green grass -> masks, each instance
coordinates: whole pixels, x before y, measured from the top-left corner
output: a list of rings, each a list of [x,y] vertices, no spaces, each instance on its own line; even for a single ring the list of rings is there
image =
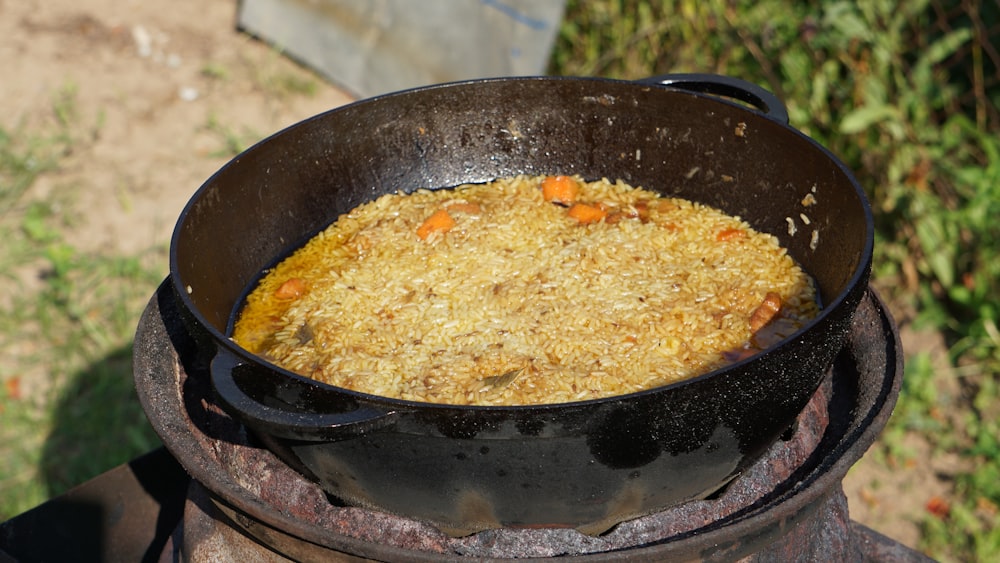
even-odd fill
[[[68,84],[52,94],[49,119],[42,124],[0,124],[0,276],[0,421],[0,521],[14,516],[82,482],[159,445],[133,392],[130,344],[141,312],[167,271],[166,247],[157,247],[127,256],[80,250],[67,235],[87,211],[75,208],[73,195],[80,188],[70,185],[60,186],[42,199],[30,189],[43,177],[55,182],[61,166],[99,137],[104,118],[100,111],[95,117],[80,115],[75,84]],[[279,64],[280,52],[274,51],[262,65],[247,61],[250,85],[275,101],[316,94],[318,83],[314,75]],[[202,128],[216,137],[220,148],[209,157],[233,157],[264,136],[249,129],[231,127],[212,115]],[[231,70],[213,62],[202,67],[202,76],[217,81],[231,80]]]
[[[284,64],[284,50],[280,45],[271,47],[264,59],[256,62],[246,61],[249,71],[250,84],[256,89],[265,94],[268,99],[279,101],[298,96],[310,97],[315,95],[319,90],[319,82],[314,74],[291,68]]]
[[[167,270],[165,246],[126,256],[81,251],[67,234],[86,211],[74,207],[75,185],[57,186],[46,198],[37,197],[30,188],[48,174],[54,182],[60,168],[74,154],[85,152],[104,124],[102,112],[92,118],[80,114],[75,85],[69,83],[52,95],[49,120],[32,126],[0,124],[0,274],[0,414],[0,521],[14,516],[82,482],[159,445],[134,394],[131,364],[131,342],[140,314]],[[278,65],[279,52],[262,65],[253,65],[249,79],[252,86],[274,100],[313,95],[319,87],[315,77],[305,72],[292,72]],[[202,129],[218,138],[219,149],[209,157],[232,157],[264,136],[252,130],[227,126],[212,114]],[[221,81],[230,79],[230,70],[210,62],[202,70],[204,77]]]
[[[84,148],[100,123],[81,128],[82,119],[77,115],[72,87],[59,92],[53,102],[53,125],[35,128],[0,129],[0,252],[0,288],[4,297],[0,304],[0,454],[0,521],[19,513],[159,444],[133,394],[130,350],[137,317],[165,271],[165,249],[157,249],[130,257],[83,253],[62,233],[77,220],[70,202],[33,198],[30,188],[42,175],[54,172],[73,150]],[[70,185],[58,192],[73,192]]]
[[[235,128],[225,125],[215,114],[210,114],[203,129],[217,138],[222,148],[210,153],[211,157],[226,158],[231,158],[242,152],[265,136],[244,126],[239,132]]]
[[[570,1],[552,61],[551,72],[631,79],[671,72],[714,72],[741,77],[766,87],[787,102],[792,126],[806,132],[844,160],[868,192],[876,212],[877,232],[874,281],[903,320],[942,332],[948,342],[951,370],[934,370],[926,355],[917,354],[907,367],[899,405],[875,452],[889,464],[910,454],[903,445],[903,436],[916,432],[932,444],[932,451],[959,454],[971,471],[955,476],[954,496],[947,511],[917,515],[923,534],[919,548],[940,560],[1000,560],[1000,441],[998,377],[1000,360],[1000,221],[1000,77],[1000,58],[992,48],[1000,39],[1000,3],[931,0],[901,3],[885,0],[810,2],[703,0],[648,2],[634,0]]]

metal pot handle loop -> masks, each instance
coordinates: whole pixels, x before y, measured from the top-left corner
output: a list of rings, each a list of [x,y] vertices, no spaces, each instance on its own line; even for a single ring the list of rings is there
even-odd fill
[[[742,101],[758,109],[772,119],[787,125],[789,121],[788,112],[783,102],[773,93],[751,82],[729,76],[700,73],[679,73],[655,76],[642,79],[637,82],[665,86],[690,91],[728,97]]]
[[[310,441],[325,441],[349,438],[393,425],[397,418],[397,412],[356,405],[341,412],[316,413],[305,410],[299,411],[263,404],[245,391],[237,381],[239,369],[253,369],[223,348],[219,350],[212,361],[209,369],[212,384],[224,410],[252,429],[283,438]],[[263,370],[253,370],[249,377],[266,377]]]

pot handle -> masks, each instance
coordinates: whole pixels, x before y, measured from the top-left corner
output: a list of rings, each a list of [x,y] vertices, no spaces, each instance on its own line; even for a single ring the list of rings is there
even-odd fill
[[[240,376],[235,373],[242,369],[253,370],[245,376],[255,378],[279,377],[279,374],[269,375],[265,369],[256,369],[242,362],[233,354],[220,348],[211,362],[210,375],[212,384],[224,410],[253,430],[281,438],[308,441],[327,441],[351,438],[393,425],[399,416],[396,411],[357,405],[354,401],[338,396],[326,397],[325,391],[295,380],[282,379],[281,385],[302,388],[294,390],[304,396],[327,403],[339,403],[346,409],[340,412],[311,412],[308,407],[296,410],[291,404],[288,409],[263,404],[246,392],[237,381]]]
[[[637,82],[665,86],[690,91],[728,97],[742,101],[758,109],[772,119],[787,125],[789,121],[788,112],[783,102],[773,93],[751,82],[729,76],[703,73],[679,73],[660,75],[642,79]]]

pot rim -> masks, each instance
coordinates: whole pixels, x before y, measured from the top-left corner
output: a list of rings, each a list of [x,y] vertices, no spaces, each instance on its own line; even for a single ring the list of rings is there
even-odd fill
[[[781,112],[769,112],[767,108],[751,107],[720,96],[684,88],[680,83],[660,83],[674,77],[710,80],[720,77],[710,74],[660,75],[639,81],[597,77],[565,76],[522,76],[483,78],[426,85],[383,94],[354,101],[320,113],[285,127],[262,139],[231,159],[207,179],[195,192],[184,207],[173,230],[169,252],[169,276],[176,295],[188,313],[193,316],[200,330],[208,333],[216,347],[215,354],[226,353],[244,363],[262,365],[283,376],[328,392],[334,392],[368,404],[376,404],[394,411],[421,409],[514,413],[547,411],[634,399],[688,386],[735,371],[747,364],[762,360],[800,338],[841,308],[851,295],[863,293],[870,274],[874,248],[874,218],[869,200],[853,173],[838,157],[809,136],[782,120]],[[188,288],[179,271],[178,242],[181,237],[185,218],[222,172],[239,162],[244,155],[292,130],[335,113],[365,105],[377,104],[384,100],[430,91],[496,83],[526,83],[551,81],[629,85],[645,89],[659,89],[690,96],[733,107],[754,117],[771,121],[821,152],[849,182],[861,204],[865,227],[865,242],[853,272],[843,289],[828,303],[823,303],[818,315],[804,324],[799,330],[772,346],[751,356],[690,378],[668,384],[626,394],[570,402],[514,405],[465,405],[414,401],[372,394],[332,385],[303,376],[274,364],[236,344],[229,336],[207,320],[190,296]]]

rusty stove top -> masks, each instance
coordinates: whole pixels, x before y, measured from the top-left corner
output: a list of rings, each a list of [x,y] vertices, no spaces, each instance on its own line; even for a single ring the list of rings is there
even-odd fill
[[[207,364],[184,329],[167,282],[150,299],[135,339],[135,377],[140,401],[168,451],[156,451],[68,493],[71,501],[105,499],[112,506],[101,513],[107,524],[91,549],[103,561],[197,561],[209,559],[226,561],[341,560],[415,561],[528,560],[567,555],[583,561],[737,560],[783,560],[806,552],[827,557],[839,552],[844,560],[919,560],[920,555],[850,520],[841,482],[847,471],[871,445],[887,421],[898,394],[902,373],[902,356],[896,327],[876,294],[870,290],[856,313],[848,343],[819,391],[800,416],[796,426],[755,465],[714,496],[623,523],[598,538],[567,529],[499,529],[454,539],[424,522],[342,505],[280,461],[214,404],[205,373]],[[0,525],[0,563],[8,553],[23,561],[27,549],[57,549],[58,542],[44,541],[67,515],[62,497]],[[95,538],[62,521],[63,532],[81,541]],[[114,541],[133,549],[112,549]],[[113,558],[113,553],[131,553],[124,559]]]

